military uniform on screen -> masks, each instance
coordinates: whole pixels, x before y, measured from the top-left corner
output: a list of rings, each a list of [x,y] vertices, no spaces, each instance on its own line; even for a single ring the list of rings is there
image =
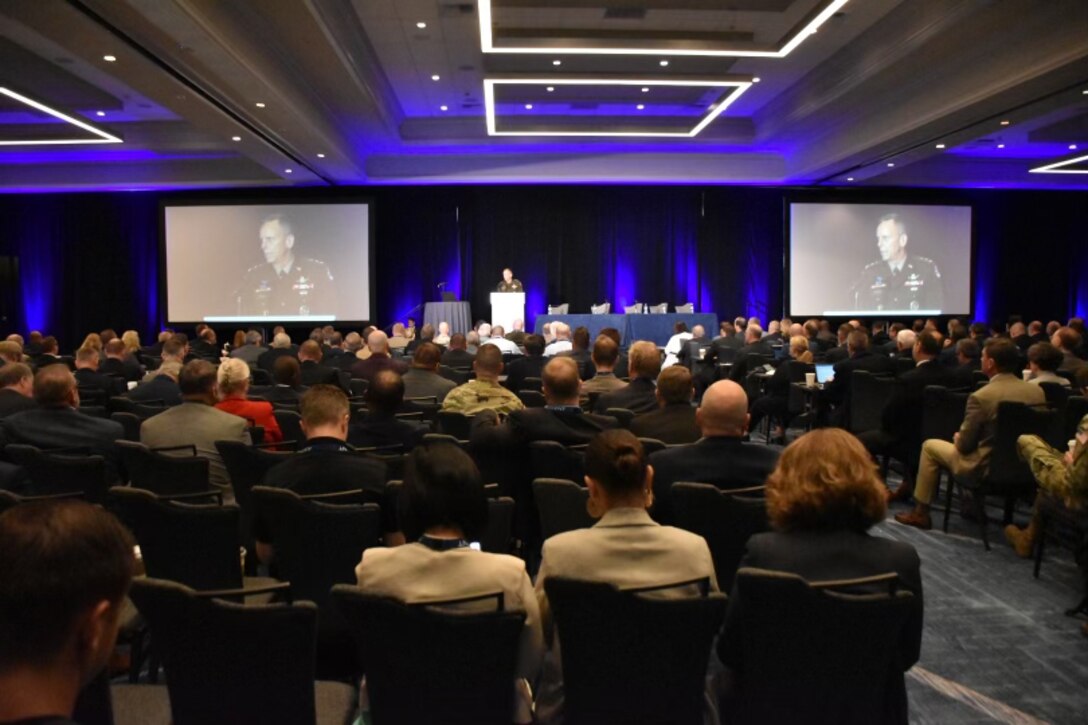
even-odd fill
[[[858,310],[897,311],[930,310],[944,310],[944,289],[940,272],[935,262],[929,258],[911,255],[907,257],[898,271],[893,271],[889,264],[881,259],[866,266],[850,289],[848,307]]]
[[[272,263],[264,263],[251,267],[245,274],[237,292],[238,314],[258,316],[286,316],[331,315],[335,312],[336,295],[334,278],[327,264],[318,260],[296,257],[287,271],[278,274]]]

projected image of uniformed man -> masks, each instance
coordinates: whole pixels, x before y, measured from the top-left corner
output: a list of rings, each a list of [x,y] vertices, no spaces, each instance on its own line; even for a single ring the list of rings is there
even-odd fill
[[[273,214],[264,219],[259,230],[260,245],[266,261],[250,268],[245,274],[237,293],[239,314],[258,316],[301,316],[334,314],[336,298],[334,278],[327,264],[321,261],[296,255],[294,251],[296,240],[292,223],[284,214]]]
[[[943,282],[937,264],[927,257],[907,254],[908,239],[907,228],[900,215],[892,213],[880,217],[876,230],[877,245],[882,258],[865,266],[849,291],[848,305],[858,310],[889,311],[942,310],[944,305]]]

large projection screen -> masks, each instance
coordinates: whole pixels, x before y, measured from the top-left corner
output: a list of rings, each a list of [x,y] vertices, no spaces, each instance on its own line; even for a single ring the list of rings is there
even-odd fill
[[[167,318],[172,322],[320,322],[369,320],[371,311],[370,270],[371,208],[367,202],[298,204],[163,204],[163,235]]]
[[[949,314],[970,315],[971,290],[972,212],[970,206],[883,204],[819,203],[790,203],[789,208],[789,293],[788,306],[791,316],[909,316]]]

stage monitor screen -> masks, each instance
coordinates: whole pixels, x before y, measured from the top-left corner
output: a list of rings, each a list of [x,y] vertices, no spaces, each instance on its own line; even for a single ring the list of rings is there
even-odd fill
[[[312,322],[359,321],[370,320],[370,207],[364,203],[193,205],[164,204],[164,238],[167,318],[173,322]]]
[[[970,315],[972,228],[972,210],[969,206],[885,204],[791,203],[789,207],[789,308],[791,316],[930,316],[942,314]]]

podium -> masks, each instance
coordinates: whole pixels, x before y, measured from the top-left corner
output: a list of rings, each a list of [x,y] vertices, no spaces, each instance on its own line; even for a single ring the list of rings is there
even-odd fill
[[[525,292],[492,292],[490,296],[491,308],[491,326],[500,325],[507,331],[511,331],[513,327],[513,321],[517,319],[524,320]]]

